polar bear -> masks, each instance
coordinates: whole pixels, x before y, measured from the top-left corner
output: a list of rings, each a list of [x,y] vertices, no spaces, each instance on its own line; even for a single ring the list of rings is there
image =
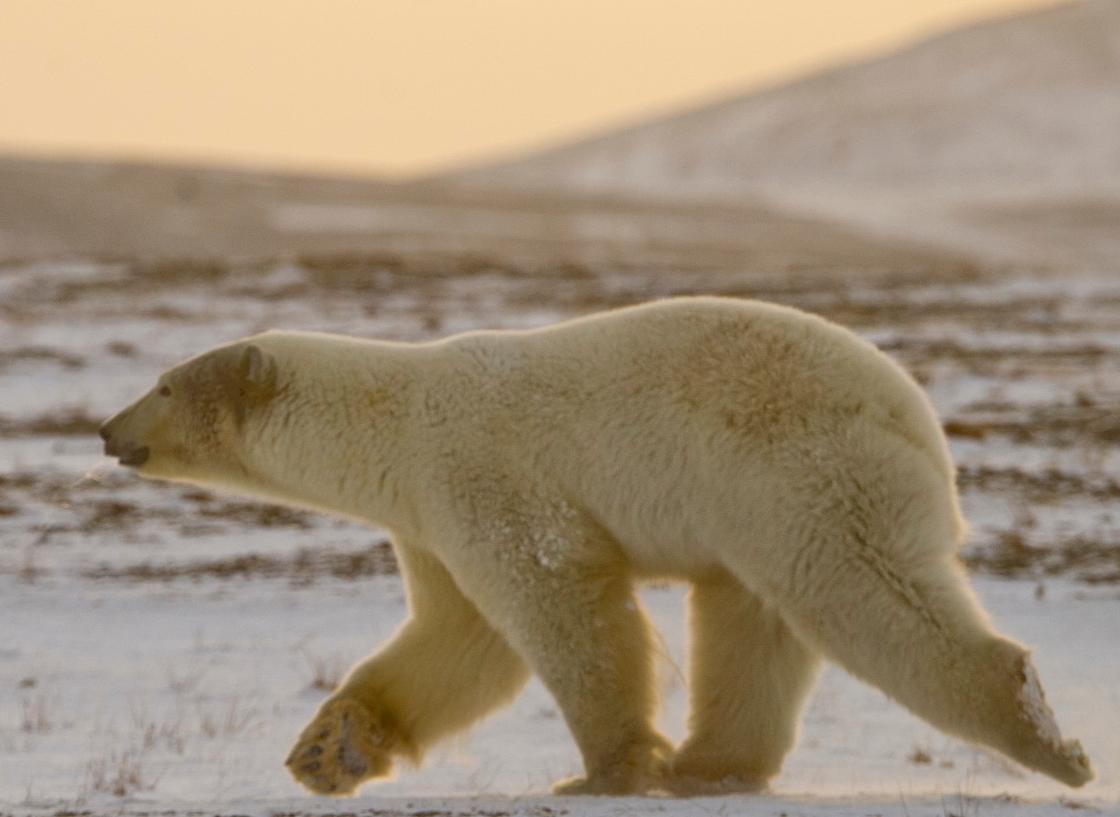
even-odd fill
[[[286,765],[314,793],[347,794],[508,702],[534,671],[554,696],[582,754],[586,776],[558,783],[558,793],[710,793],[760,790],[775,776],[796,740],[799,718],[823,658],[834,661],[947,733],[984,745],[1073,787],[1092,779],[1091,765],[1079,743],[1062,739],[1025,648],[993,631],[954,555],[964,533],[947,445],[931,406],[911,377],[874,346],[835,324],[797,310],[754,301],[697,296],[653,302],[527,331],[480,331],[415,345],[310,333],[270,332],[216,348],[167,371],[148,394],[102,425],[106,452],[146,477],[188,482],[375,523],[389,530],[405,582],[411,617],[385,647],[353,668],[298,739]],[[656,705],[650,628],[632,586],[643,577],[669,577],[690,582],[689,735],[676,749],[652,726]]]

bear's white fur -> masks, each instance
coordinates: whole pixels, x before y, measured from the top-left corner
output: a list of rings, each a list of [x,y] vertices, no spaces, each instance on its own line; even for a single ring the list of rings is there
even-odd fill
[[[558,785],[561,792],[623,793],[656,790],[693,793],[759,789],[774,776],[797,737],[799,717],[823,657],[835,661],[945,732],[988,746],[1075,787],[1092,778],[1091,767],[1078,742],[1061,740],[1025,649],[995,633],[978,604],[954,555],[964,535],[947,444],[930,405],[912,379],[870,343],[818,317],[767,303],[687,297],[618,310],[532,331],[470,333],[416,346],[316,334],[271,332],[212,350],[167,372],[148,395],[104,424],[105,449],[146,476],[207,485],[376,523],[390,530],[407,588],[411,617],[387,646],[355,667],[299,738],[288,762],[293,775],[315,792],[341,794],[390,771],[395,757],[419,760],[426,748],[512,700],[533,670],[553,693],[582,752],[587,776]],[[649,624],[634,594],[633,580],[656,575],[691,582],[690,735],[676,750],[652,726],[656,705]]]

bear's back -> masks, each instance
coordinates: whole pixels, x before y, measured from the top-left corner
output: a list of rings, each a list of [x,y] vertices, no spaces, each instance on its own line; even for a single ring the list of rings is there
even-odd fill
[[[787,447],[799,440],[843,435],[853,422],[872,423],[918,449],[950,480],[952,468],[942,433],[927,398],[910,376],[874,345],[829,320],[792,308],[759,301],[717,297],[682,297],[600,313],[535,330],[473,333],[448,340],[451,347],[471,358],[483,371],[483,401],[499,401],[515,414],[513,426],[545,418],[532,434],[555,435],[569,444],[576,438],[586,439],[589,449],[607,442],[602,435],[633,435],[639,427],[650,437],[697,434],[729,444]]]

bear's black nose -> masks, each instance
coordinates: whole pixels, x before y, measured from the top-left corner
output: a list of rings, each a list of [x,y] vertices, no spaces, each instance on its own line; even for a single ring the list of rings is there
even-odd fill
[[[108,428],[108,423],[101,425],[99,429],[99,435],[103,440],[107,441],[111,438],[111,434]]]

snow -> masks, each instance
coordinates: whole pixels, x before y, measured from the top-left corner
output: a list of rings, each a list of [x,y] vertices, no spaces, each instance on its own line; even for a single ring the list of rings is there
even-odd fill
[[[894,234],[995,253],[1016,250],[1018,259],[1082,251],[1106,258],[1104,242],[1114,258],[1120,177],[1120,0],[1082,0],[977,24],[935,36],[870,61],[835,67],[792,82],[662,118],[623,126],[610,132],[446,175],[445,184],[473,189],[561,190],[665,199],[737,201],[766,198],[793,209],[845,220]],[[1032,220],[1008,225],[1026,215],[1020,208],[1037,204],[1044,212],[1078,222],[1079,231],[1099,219],[1096,247],[1063,246],[1054,223],[1043,237]]]
[[[25,811],[76,808],[176,809],[261,812],[282,803],[300,810],[317,805],[288,778],[282,763],[290,744],[325,693],[310,688],[309,656],[344,656],[353,661],[388,636],[406,615],[398,579],[384,576],[362,583],[323,582],[296,589],[274,582],[232,582],[220,587],[185,582],[125,588],[46,580],[29,585],[4,576],[0,601],[5,630],[0,647],[0,687],[19,690],[0,711],[0,803]],[[871,689],[832,669],[825,674],[805,720],[802,738],[770,796],[761,798],[768,814],[827,798],[919,802],[939,792],[1030,801],[1067,796],[1061,786],[938,734]],[[1120,651],[1114,650],[1120,597],[1059,582],[1039,601],[1028,584],[979,581],[981,596],[999,625],[1030,642],[1066,732],[1081,737],[1101,776],[1075,797],[1098,805],[1120,799],[1120,739],[1114,726],[1120,707]],[[428,809],[432,798],[530,797],[559,810],[569,804],[544,797],[550,782],[578,771],[578,756],[549,696],[535,681],[510,710],[493,718],[416,770],[404,769],[394,781],[368,787],[357,799],[336,804],[347,812],[418,799]],[[683,666],[682,590],[655,588],[644,591],[642,600],[664,636],[668,651],[662,667],[663,726],[673,738],[682,738],[685,694],[675,666]],[[92,789],[95,764],[106,758],[132,758],[139,766],[142,785],[122,799]],[[45,727],[20,728],[28,707],[42,707]],[[668,801],[653,799],[631,807],[664,811]],[[920,748],[933,759],[923,766],[906,759]],[[18,688],[25,678],[36,679],[33,688]],[[738,798],[725,807],[747,805]]]

